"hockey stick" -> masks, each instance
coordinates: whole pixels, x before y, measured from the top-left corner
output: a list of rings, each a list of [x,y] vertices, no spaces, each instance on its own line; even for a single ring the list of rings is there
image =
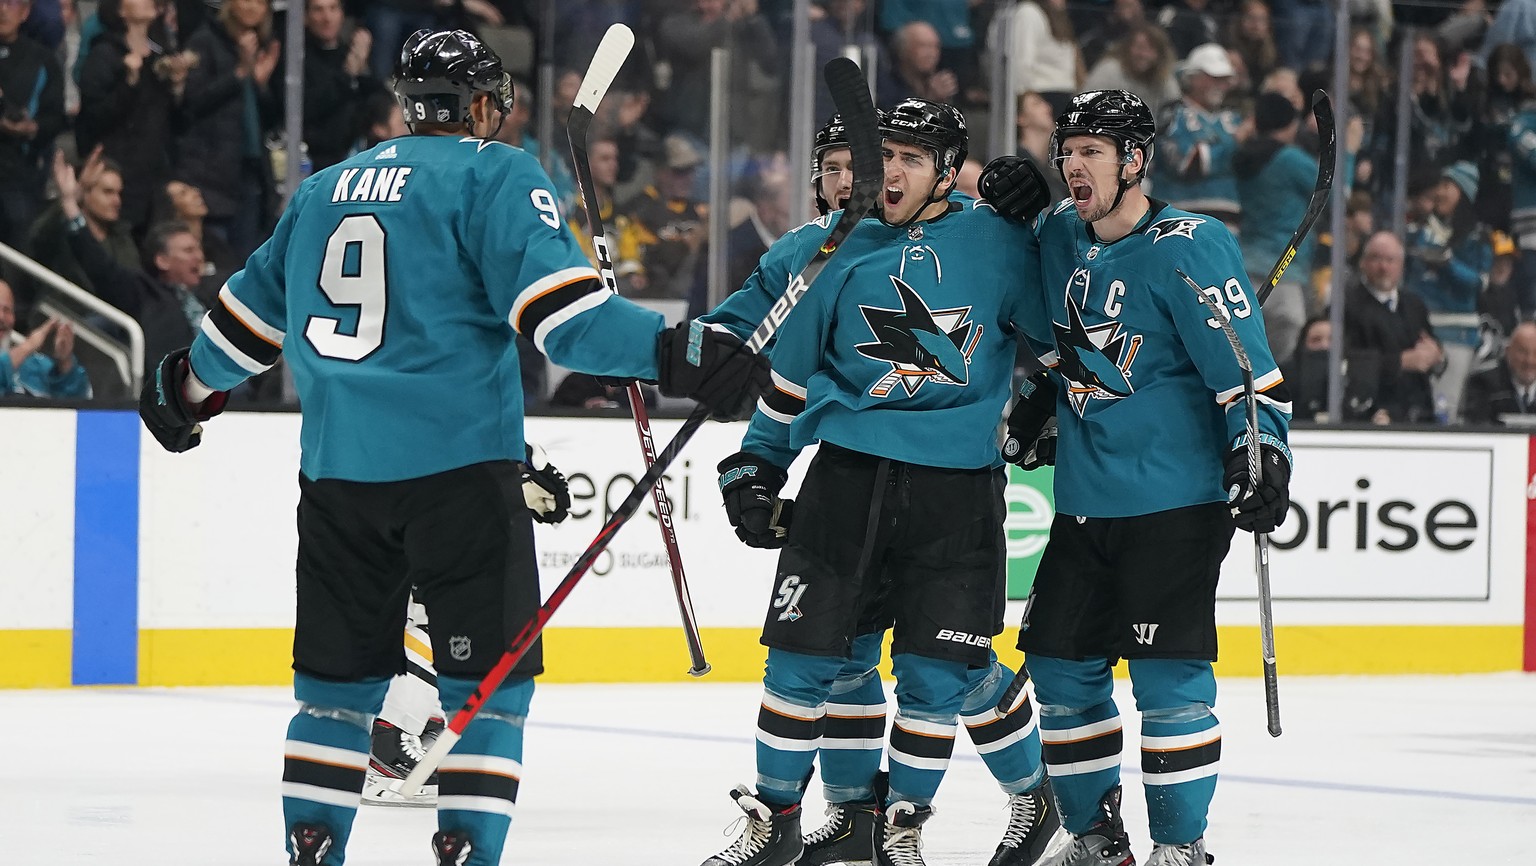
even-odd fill
[[[599,270],[606,286],[617,295],[618,289],[587,152],[588,134],[595,112],[633,46],[635,36],[625,25],[615,23],[606,32],[583,79],[568,120],[567,128],[575,175],[591,233]],[[666,552],[690,658],[689,676],[701,677],[712,669],[706,660],[680,553],[670,502],[662,478],[658,477],[652,491],[652,499]],[[642,390],[637,382],[631,382],[626,391],[646,468],[656,463],[656,449]]]
[[[1321,89],[1313,94],[1312,111],[1316,121],[1319,138],[1318,172],[1315,187],[1301,222],[1262,286],[1257,289],[1257,300],[1261,306],[1275,288],[1292,262],[1301,244],[1330,198],[1336,158],[1336,132],[1333,112],[1328,95]]]
[[[839,57],[826,64],[825,77],[837,109],[845,117],[855,166],[855,182],[848,204],[815,256],[793,280],[743,347],[757,353],[769,341],[853,229],[877,202],[883,178],[881,143],[873,104],[861,69],[853,61]],[[485,701],[505,679],[541,633],[546,624],[622,526],[635,514],[650,490],[710,414],[706,406],[696,408],[582,554],[542,606],[510,642],[502,656],[450,720],[434,744],[399,787],[402,795],[413,796],[459,739]]]
[[[1261,477],[1256,395],[1252,365],[1246,350],[1232,325],[1228,311],[1182,271],[1175,269],[1180,278],[1197,294],[1201,303],[1209,310],[1228,341],[1242,371],[1246,416],[1247,451],[1250,491],[1257,490]],[[1258,583],[1262,656],[1268,731],[1272,737],[1281,736],[1269,570],[1269,534],[1256,532],[1254,536],[1255,548],[1255,567]]]

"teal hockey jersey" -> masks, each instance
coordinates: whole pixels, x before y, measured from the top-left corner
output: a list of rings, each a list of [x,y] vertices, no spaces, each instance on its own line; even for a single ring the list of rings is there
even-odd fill
[[[523,400],[514,328],[560,365],[598,375],[656,378],[656,337],[663,327],[662,317],[617,297],[604,288],[558,211],[552,184],[532,155],[503,144],[450,136],[411,136],[383,143],[307,178],[289,203],[272,236],[226,284],[191,350],[192,371],[211,388],[228,390],[286,357],[302,404],[301,468],[306,477],[375,482],[419,477],[479,462],[523,458]]]
[[[803,447],[825,440],[856,451],[921,465],[961,469],[983,468],[999,464],[997,426],[1010,392],[1021,308],[1035,292],[1038,267],[1034,233],[1026,226],[1006,221],[984,203],[951,202],[950,210],[937,219],[898,229],[867,218],[851,233],[779,331],[772,354],[774,387],[760,400],[742,447],[786,468]],[[812,256],[830,229],[825,218],[789,234],[765,258],[759,274],[777,270],[770,258],[782,255],[791,274]],[[757,293],[783,292],[769,276],[760,288],[749,280],[739,303],[749,305]]]
[[[1224,457],[1246,429],[1241,369],[1220,325],[1174,269],[1183,270],[1229,313],[1254,370],[1260,432],[1286,443],[1291,406],[1268,346],[1262,318],[1235,239],[1219,220],[1179,210],[1157,201],[1137,229],[1114,243],[1098,242],[1067,199],[1036,219],[1043,291],[1023,323],[1030,340],[1049,350],[1044,359],[1059,377],[1058,440],[1055,469],[1056,506],[1061,513],[1089,517],[1132,516],[1227,499],[1221,485]]]

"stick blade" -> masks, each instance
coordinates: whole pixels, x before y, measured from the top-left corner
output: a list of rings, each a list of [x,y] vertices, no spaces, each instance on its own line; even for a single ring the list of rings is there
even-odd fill
[[[633,32],[624,24],[614,24],[606,32],[594,54],[593,60],[581,84],[573,106],[595,113],[632,49],[635,39]]]
[[[872,190],[877,196],[882,176],[881,141],[876,113],[864,73],[857,63],[846,57],[835,57],[824,66],[824,78],[838,112],[842,116],[854,163],[854,196],[858,196],[860,178],[872,178]],[[848,210],[855,210],[851,200]]]

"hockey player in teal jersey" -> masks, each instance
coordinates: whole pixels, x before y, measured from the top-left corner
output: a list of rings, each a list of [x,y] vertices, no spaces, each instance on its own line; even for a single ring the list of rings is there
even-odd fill
[[[827,803],[827,822],[803,835],[804,849],[796,866],[873,861],[872,829],[881,804],[877,804],[877,781],[887,725],[885,691],[879,669],[886,629],[880,628],[856,635],[848,660],[834,678],[825,705],[817,761]],[[988,866],[1026,866],[1036,859],[1060,826],[1041,768],[1039,738],[1029,700],[1004,717],[994,707],[1015,674],[990,654],[990,664],[969,668],[967,693],[960,717],[983,760],[1008,797],[1008,822]],[[796,229],[774,244],[742,287],[701,320],[722,324],[744,339],[765,316],[792,278],[810,260],[830,230],[831,219],[821,219]],[[840,117],[835,115],[819,130],[813,143],[811,176],[817,205],[823,217],[840,207],[852,189],[851,151]],[[749,543],[782,544],[779,532],[767,529],[772,512],[747,510],[742,520],[763,519],[762,528],[743,525],[739,531]],[[788,527],[791,502],[781,504],[777,527]],[[951,191],[950,199],[971,208],[970,197]],[[1037,197],[1042,207],[1046,196],[1042,181]]]
[[[882,218],[860,223],[783,326],[772,352],[775,384],[760,403],[740,452],[719,465],[728,515],[744,542],[783,549],[762,636],[770,651],[757,736],[757,789],[732,792],[748,820],[737,842],[705,863],[755,866],[845,860],[918,864],[922,826],[951,754],[956,724],[963,714],[991,768],[1032,805],[1011,846],[996,862],[1029,863],[1055,827],[1028,711],[1000,718],[992,708],[1007,676],[991,653],[991,637],[1001,629],[1003,482],[995,436],[981,428],[995,424],[1007,399],[1015,349],[1014,306],[1026,297],[1022,275],[1034,275],[1033,234],[980,204],[947,199],[966,146],[963,118],[951,106],[909,99],[882,117],[886,163]],[[713,317],[744,323],[819,246],[831,222],[825,218],[789,234],[765,255],[757,273]],[[883,633],[894,625],[898,710],[889,745],[889,789],[874,781],[884,726],[884,692],[873,674]],[[801,840],[798,809],[820,745],[829,800],[857,813]],[[789,465],[803,447],[820,441],[785,540],[772,524],[785,516],[777,496]],[[821,844],[867,831],[873,824],[873,849]]]
[[[497,56],[466,31],[418,31],[403,46],[394,87],[413,135],[388,141],[311,177],[296,191],[272,236],[225,286],[193,346],[169,354],[146,383],[139,409],[146,425],[168,451],[185,451],[201,442],[201,424],[223,409],[226,391],[285,356],[303,405],[293,689],[301,706],[288,728],[282,792],[290,864],[341,866],[364,782],[370,730],[392,676],[406,669],[401,638],[411,586],[433,619],[432,646],[443,705],[460,707],[540,601],[529,508],[524,500],[523,404],[514,329],[559,363],[588,373],[655,380],[664,393],[696,398],[724,417],[747,410],[766,381],[766,363],[721,329],[665,329],[662,318],[607,292],[559,215],[549,181],[533,156],[492,140],[511,105],[510,81]],[[543,652],[536,643],[478,714],[439,769],[437,864],[484,866],[499,863],[516,798],[525,720]]]
[[[1204,835],[1221,752],[1212,661],[1216,658],[1215,589],[1235,527],[1266,533],[1284,519],[1291,464],[1287,435],[1290,404],[1265,338],[1262,316],[1233,237],[1220,222],[1148,199],[1139,186],[1153,153],[1154,121],[1141,99],[1125,91],[1093,91],[1076,96],[1059,119],[1051,154],[1073,196],[1036,219],[1044,291],[1024,325],[1033,340],[1054,350],[1052,378],[1039,377],[1011,413],[1005,455],[1012,461],[1054,450],[1056,515],[1018,642],[1036,690],[1045,759],[1072,845],[1041,862],[1053,866],[1128,866],[1135,862],[1119,813],[1122,724],[1112,697],[1112,667],[1125,657],[1141,716],[1142,773],[1154,846],[1150,866],[1185,866],[1208,863]],[[1263,473],[1256,490],[1249,483],[1242,376],[1224,332],[1175,269],[1185,272],[1227,311],[1252,361],[1257,393]],[[990,165],[984,184],[1019,168],[1016,157]],[[1057,442],[1040,437],[1053,414],[1060,422]]]

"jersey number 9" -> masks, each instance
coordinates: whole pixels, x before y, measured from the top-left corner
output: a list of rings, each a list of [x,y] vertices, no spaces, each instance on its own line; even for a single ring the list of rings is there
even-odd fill
[[[379,348],[383,341],[385,316],[387,308],[385,253],[386,232],[373,214],[354,214],[344,217],[327,240],[318,281],[319,288],[332,306],[356,308],[356,323],[351,333],[342,332],[342,319],[315,315],[309,316],[304,331],[305,338],[317,353],[325,357],[355,362],[362,360]]]

